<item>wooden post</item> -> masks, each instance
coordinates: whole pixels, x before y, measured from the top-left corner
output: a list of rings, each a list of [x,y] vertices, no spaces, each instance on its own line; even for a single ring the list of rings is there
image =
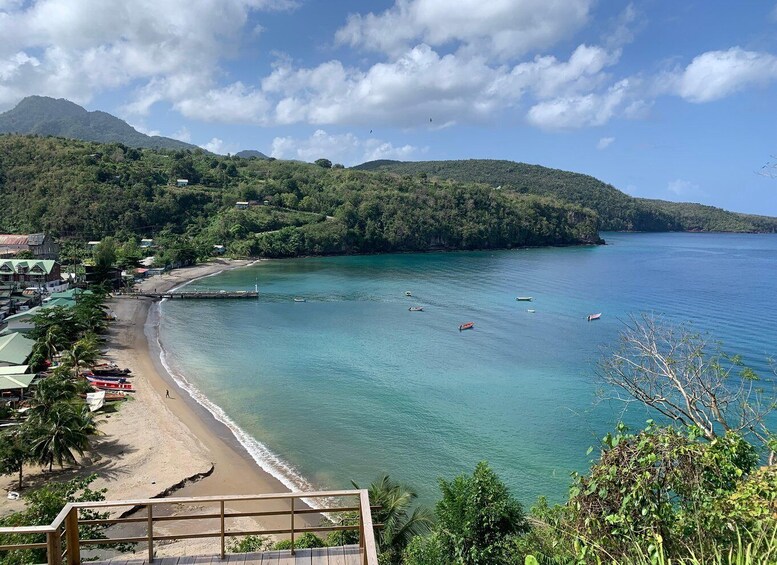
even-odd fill
[[[367,557],[364,540],[364,526],[363,511],[364,511],[362,503],[361,496],[359,498],[359,547],[362,558],[362,565],[367,565]]]
[[[47,552],[47,565],[62,565],[62,551],[60,533],[58,528],[51,532],[46,532]]]
[[[67,565],[80,565],[81,561],[80,554],[80,546],[78,508],[74,507],[69,511],[65,520],[65,536],[67,548]]]
[[[153,507],[151,504],[147,504],[147,528],[148,550],[148,562],[152,563],[154,559],[153,540]]]
[[[220,554],[222,561],[225,557],[225,505],[224,500],[220,500],[220,521],[221,543],[221,552]]]
[[[290,498],[291,506],[291,512],[290,516],[291,522],[291,554],[293,555],[295,554],[294,539],[294,498],[292,497]]]

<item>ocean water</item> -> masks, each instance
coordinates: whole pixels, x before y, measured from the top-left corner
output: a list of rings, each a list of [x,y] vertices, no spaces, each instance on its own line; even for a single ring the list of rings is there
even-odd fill
[[[590,459],[585,452],[622,418],[639,424],[650,415],[601,398],[595,370],[604,348],[613,345],[628,316],[650,311],[676,321],[684,321],[722,341],[727,351],[738,353],[757,371],[769,371],[768,357],[777,355],[777,236],[713,234],[610,234],[606,246],[421,254],[317,258],[266,262],[195,281],[190,289],[260,290],[259,300],[172,301],[161,304],[159,336],[170,372],[236,433],[258,462],[293,488],[348,487],[351,480],[363,485],[385,473],[414,487],[427,504],[437,500],[437,479],[471,471],[477,462],[486,459],[520,499],[529,504],[542,494],[557,502],[565,497],[571,471],[584,471]],[[474,321],[474,330],[459,332],[459,324]],[[602,312],[601,321],[587,322],[587,314]],[[533,302],[516,302],[515,296],[533,296]],[[407,311],[418,304],[424,312]]]

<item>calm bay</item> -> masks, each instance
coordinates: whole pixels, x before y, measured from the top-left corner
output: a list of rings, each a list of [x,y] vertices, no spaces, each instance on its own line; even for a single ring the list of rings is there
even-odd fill
[[[614,344],[628,316],[650,311],[676,322],[687,322],[723,343],[726,351],[741,354],[747,364],[763,374],[770,371],[768,358],[777,354],[777,236],[742,234],[606,234],[607,246],[315,258],[269,261],[196,281],[186,289],[260,290],[259,300],[174,301],[162,303],[159,334],[167,367],[197,398],[226,421],[259,463],[295,488],[349,486],[351,479],[363,485],[385,473],[416,488],[425,503],[437,499],[437,478],[471,471],[477,462],[486,459],[525,504],[544,494],[556,502],[564,499],[571,471],[585,469],[591,456],[585,454],[621,417],[638,424],[650,416],[635,410],[623,415],[623,404],[599,399],[595,369],[603,348]],[[458,331],[460,323],[474,321],[474,330]],[[602,319],[588,323],[586,316],[600,311]],[[515,296],[532,296],[532,302],[516,302]],[[409,312],[410,306],[423,306],[423,312]]]

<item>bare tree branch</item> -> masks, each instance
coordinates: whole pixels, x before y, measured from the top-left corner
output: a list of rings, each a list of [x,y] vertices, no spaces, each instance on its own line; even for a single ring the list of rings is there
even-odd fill
[[[693,332],[685,325],[673,326],[649,314],[630,318],[621,334],[618,347],[607,354],[600,363],[598,372],[601,379],[616,390],[615,399],[637,401],[655,410],[667,418],[688,426],[696,426],[707,440],[712,440],[721,432],[732,431],[751,434],[763,441],[773,451],[774,438],[766,424],[766,416],[777,408],[774,378],[762,380],[750,369],[744,366],[739,357],[726,355],[716,343],[710,343],[702,336]]]

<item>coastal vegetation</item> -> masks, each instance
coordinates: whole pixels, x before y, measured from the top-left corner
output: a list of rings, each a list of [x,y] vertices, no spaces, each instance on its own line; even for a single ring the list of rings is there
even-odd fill
[[[607,231],[697,231],[762,232],[773,233],[777,231],[777,219],[768,217],[735,213],[710,206],[631,197],[612,186],[591,176],[541,166],[502,160],[471,159],[444,161],[406,162],[386,160],[372,161],[353,167],[358,170],[391,172],[396,174],[479,183],[518,193],[552,197],[591,208],[597,212],[601,221],[600,229]]]
[[[0,137],[0,188],[7,213],[0,220],[0,231],[44,231],[62,239],[86,241],[113,235],[119,244],[152,236],[167,253],[199,257],[211,256],[214,245],[223,245],[232,256],[260,255],[278,258],[297,255],[491,248],[599,242],[596,214],[585,208],[544,197],[499,192],[482,185],[449,181],[434,182],[407,176],[368,173],[295,162],[213,156],[202,151],[139,150],[119,144],[102,145],[81,141],[8,135]],[[186,186],[178,186],[177,179],[187,179]]]

